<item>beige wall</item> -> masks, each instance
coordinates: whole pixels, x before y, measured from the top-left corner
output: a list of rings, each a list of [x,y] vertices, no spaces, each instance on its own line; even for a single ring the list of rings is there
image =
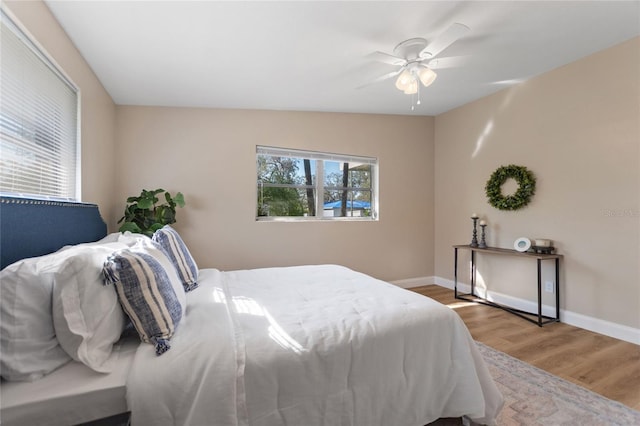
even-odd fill
[[[314,263],[339,263],[388,281],[433,275],[433,118],[354,114],[226,110],[117,106],[118,185],[115,194],[122,210],[127,196],[138,195],[141,189],[163,188],[171,192],[182,191],[188,205],[179,211],[176,226],[192,251],[200,267],[215,267],[223,270]],[[286,147],[378,157],[380,180],[380,220],[376,222],[338,222],[268,223],[255,221],[256,204],[256,145]]]
[[[113,193],[115,161],[115,144],[114,140],[115,120],[115,105],[89,66],[44,3],[40,1],[2,1],[9,10],[32,35],[81,90],[81,131],[82,155],[81,159],[82,177],[82,201],[98,204],[102,215],[107,223],[114,214]]]
[[[513,87],[436,117],[435,124],[435,194],[436,218],[435,275],[453,280],[453,251],[450,245],[470,243],[471,235],[471,214],[475,211],[488,221],[488,241],[491,246],[512,247],[515,239],[522,236],[554,239],[563,258],[561,279],[561,307],[571,312],[640,329],[640,39],[636,38]],[[514,212],[496,210],[487,203],[484,186],[494,169],[507,164],[523,165],[533,171],[537,178],[537,192],[529,206]],[[535,300],[535,262],[485,257],[478,270],[492,291]],[[547,267],[544,279],[554,279]]]

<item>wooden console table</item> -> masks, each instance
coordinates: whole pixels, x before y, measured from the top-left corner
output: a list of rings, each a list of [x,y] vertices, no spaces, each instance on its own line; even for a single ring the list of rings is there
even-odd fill
[[[454,245],[454,292],[455,298],[479,303],[503,309],[524,319],[534,323],[541,327],[546,324],[553,322],[559,322],[560,318],[559,311],[560,300],[559,291],[560,260],[563,256],[559,254],[541,254],[529,252],[519,252],[515,250],[490,247],[485,248],[473,247],[469,245]],[[476,253],[495,255],[509,255],[533,259],[537,259],[537,313],[533,313],[517,309],[501,304],[499,304],[477,295],[475,291],[476,281]],[[555,317],[551,317],[542,315],[542,274],[541,272],[543,260],[551,260],[555,261],[555,307],[556,312]],[[471,293],[459,293],[457,288],[458,278],[458,249],[471,250],[471,269],[470,273],[471,285]]]

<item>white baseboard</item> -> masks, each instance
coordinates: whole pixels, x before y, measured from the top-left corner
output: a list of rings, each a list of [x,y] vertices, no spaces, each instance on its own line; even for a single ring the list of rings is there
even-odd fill
[[[500,293],[489,291],[483,294],[481,289],[476,288],[476,293],[490,301],[508,306],[520,310],[527,312],[537,312],[538,307],[537,302],[522,299]],[[437,285],[451,289],[454,289],[454,282],[449,280],[437,277],[434,281]],[[551,317],[555,317],[555,306],[547,305],[542,304],[542,314]],[[471,286],[468,284],[458,282],[458,291],[465,293],[471,293]],[[560,314],[561,320],[565,322],[563,318],[563,312],[561,309]]]
[[[627,326],[561,309],[560,312],[560,318],[561,322],[632,343],[640,345],[640,329]],[[537,303],[530,301],[495,292],[488,291],[485,296],[492,301],[525,311],[532,312],[537,312]],[[390,282],[403,288],[407,288],[433,284],[454,290],[454,281],[439,277],[422,277],[417,278],[394,281]],[[542,310],[543,315],[555,317],[555,306],[543,305]],[[470,285],[458,282],[458,290],[464,292],[470,292]]]
[[[615,338],[639,345],[640,345],[640,329],[635,328],[599,319],[568,311],[561,310],[561,318],[565,323]]]
[[[437,277],[429,276],[431,277],[422,277],[406,279],[393,281],[390,281],[390,283],[402,288],[409,288],[422,286],[427,285],[433,285]]]

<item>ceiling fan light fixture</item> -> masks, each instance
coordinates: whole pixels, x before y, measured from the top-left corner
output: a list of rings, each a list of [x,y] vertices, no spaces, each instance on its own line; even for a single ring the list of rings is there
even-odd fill
[[[435,80],[437,76],[437,75],[433,70],[426,66],[422,66],[419,72],[418,71],[418,76],[420,80],[425,87],[427,87],[432,84]]]
[[[455,23],[433,40],[428,41],[423,38],[414,38],[403,41],[396,46],[391,54],[378,51],[374,52],[377,59],[382,62],[399,67],[394,71],[377,78],[374,82],[382,81],[396,77],[395,87],[406,95],[417,95],[417,99],[411,110],[421,103],[420,98],[421,85],[428,87],[436,80],[437,74],[426,64],[436,65],[436,61],[439,61],[438,55],[463,36],[470,30],[465,24]]]
[[[405,69],[399,76],[397,79],[395,84],[397,89],[404,91],[415,81],[415,79],[411,72],[409,70]]]
[[[404,93],[407,94],[414,94],[418,92],[418,81],[415,79],[410,82],[410,84],[404,89]]]

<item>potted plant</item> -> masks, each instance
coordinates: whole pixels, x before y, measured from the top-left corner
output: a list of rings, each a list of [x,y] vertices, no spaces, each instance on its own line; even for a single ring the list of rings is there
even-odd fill
[[[133,233],[140,233],[148,236],[152,236],[154,232],[167,224],[171,224],[176,222],[176,206],[183,207],[185,203],[183,194],[179,192],[173,197],[163,189],[158,189],[151,191],[143,190],[139,196],[127,198],[127,205],[123,216],[117,223],[125,222],[119,228],[120,232],[129,231]],[[166,203],[158,204],[159,200],[158,195],[163,193]]]

